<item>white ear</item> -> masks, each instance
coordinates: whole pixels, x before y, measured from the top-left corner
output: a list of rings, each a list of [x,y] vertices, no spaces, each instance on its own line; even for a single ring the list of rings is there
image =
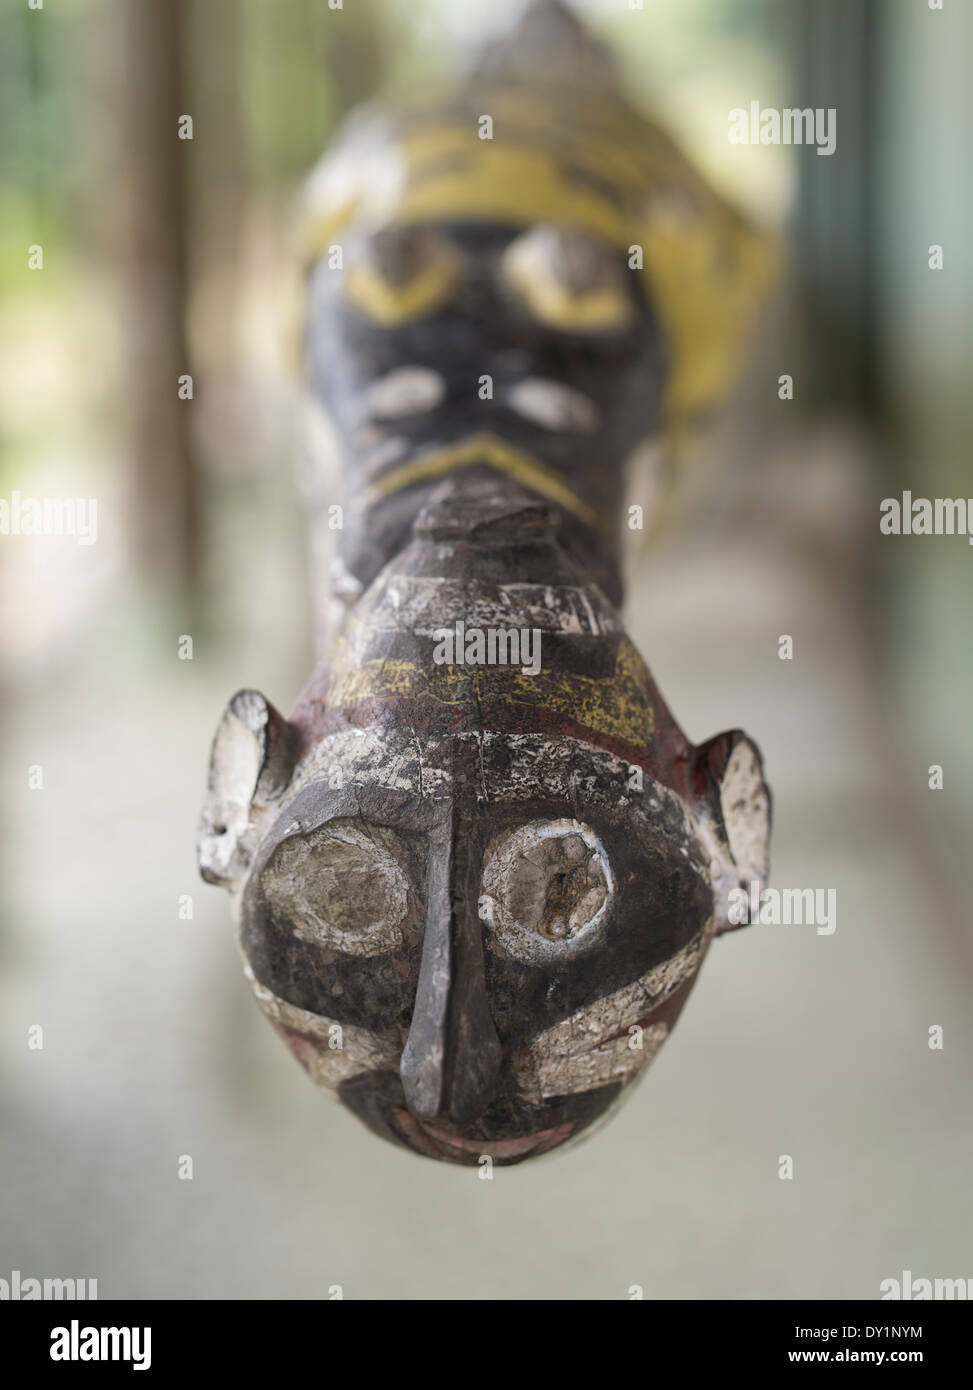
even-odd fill
[[[247,836],[257,814],[278,799],[290,781],[299,741],[298,731],[288,723],[259,691],[241,690],[229,702],[215,734],[210,759],[207,795],[202,813],[197,840],[197,855],[201,875],[206,881],[232,888],[250,863],[252,848]]]
[[[770,794],[763,776],[762,760],[758,748],[745,736],[741,736],[731,751],[720,785],[720,800],[723,819],[730,851],[739,872],[741,884],[756,880],[763,885],[769,871]]]
[[[736,924],[726,919],[726,897],[731,888],[741,888],[749,894],[754,882],[762,890],[769,872],[769,846],[771,822],[771,795],[764,779],[762,759],[758,748],[741,730],[734,730],[712,738],[697,750],[697,768],[704,777],[704,795],[708,801],[724,851],[725,873],[717,873],[714,888],[717,895],[717,932],[729,930]]]

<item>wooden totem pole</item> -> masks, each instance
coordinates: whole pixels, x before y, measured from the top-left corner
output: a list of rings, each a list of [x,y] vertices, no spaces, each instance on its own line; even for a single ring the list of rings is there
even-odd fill
[[[342,455],[344,524],[330,584],[348,608],[340,635],[287,720],[254,690],[231,700],[216,734],[199,843],[202,876],[232,890],[246,970],[260,1005],[309,1073],[376,1133],[427,1157],[465,1164],[523,1162],[588,1132],[628,1091],[675,1024],[713,937],[728,927],[727,894],[766,877],[769,803],[757,747],[739,730],[690,746],[621,625],[619,551],[626,458],[651,435],[680,429],[726,391],[767,268],[763,244],[691,169],[664,134],[625,104],[610,56],[557,2],[533,4],[513,36],[489,49],[452,101],[436,107],[355,115],[310,182],[312,242],[307,343],[312,385],[331,418]]]

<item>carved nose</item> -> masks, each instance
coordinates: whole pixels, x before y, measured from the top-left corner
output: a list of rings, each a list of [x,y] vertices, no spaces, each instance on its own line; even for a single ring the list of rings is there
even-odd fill
[[[502,1048],[490,1014],[486,990],[481,930],[478,915],[467,906],[478,898],[452,895],[453,854],[436,854],[430,866],[427,916],[419,980],[411,1026],[399,1068],[408,1107],[419,1119],[432,1120],[445,1117],[462,1124],[473,1120],[483,1112],[492,1097],[501,1060]]]

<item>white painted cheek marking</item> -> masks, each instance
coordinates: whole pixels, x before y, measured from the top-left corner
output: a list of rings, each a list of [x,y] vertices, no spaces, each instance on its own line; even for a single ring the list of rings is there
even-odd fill
[[[668,1034],[667,1024],[650,1022],[643,1030],[641,1049],[631,1046],[628,1030],[678,988],[697,968],[706,940],[702,934],[673,956],[636,980],[539,1034],[529,1046],[520,1078],[520,1087],[528,1097],[536,1099],[583,1092],[614,1081],[627,1081],[648,1064]]]
[[[610,1084],[628,1081],[648,1064],[666,1038],[669,1028],[664,1022],[647,1026],[642,1033],[642,1048],[632,1047],[630,1035],[615,1038],[578,1057],[553,1056],[538,1063],[531,1090],[535,1097],[545,1099],[563,1095],[580,1093]]]
[[[369,416],[374,419],[391,419],[432,410],[442,402],[446,394],[446,383],[441,375],[427,367],[408,366],[396,369],[372,384],[365,397]]]
[[[592,401],[578,390],[558,381],[539,378],[529,378],[514,386],[506,395],[506,403],[519,414],[552,431],[566,431],[580,433],[592,433],[598,428],[598,414]]]
[[[299,1057],[315,1084],[333,1092],[345,1080],[381,1069],[397,1069],[401,1053],[392,1040],[357,1026],[342,1024],[325,1016],[312,1013],[287,1002],[259,983],[247,964],[245,971],[260,1008],[271,1023],[302,1035]],[[333,1047],[331,1042],[340,1037],[341,1047]],[[340,1028],[340,1035],[332,1033],[334,1028]]]

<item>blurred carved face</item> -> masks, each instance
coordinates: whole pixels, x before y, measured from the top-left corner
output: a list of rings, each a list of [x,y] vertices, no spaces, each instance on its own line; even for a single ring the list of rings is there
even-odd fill
[[[713,935],[724,927],[727,890],[764,873],[768,801],[754,745],[736,732],[694,750],[683,738],[603,596],[577,581],[542,539],[490,545],[470,567],[465,541],[438,534],[419,539],[371,586],[328,674],[314,682],[288,724],[252,692],[235,697],[217,737],[200,849],[204,875],[237,889],[241,946],[258,1002],[314,1080],[331,1091],[373,1131],[420,1154],[463,1164],[520,1162],[576,1139],[606,1114],[638,1077],[675,1024]],[[435,663],[431,622],[485,626],[500,604],[508,624],[540,633],[540,668]]]

